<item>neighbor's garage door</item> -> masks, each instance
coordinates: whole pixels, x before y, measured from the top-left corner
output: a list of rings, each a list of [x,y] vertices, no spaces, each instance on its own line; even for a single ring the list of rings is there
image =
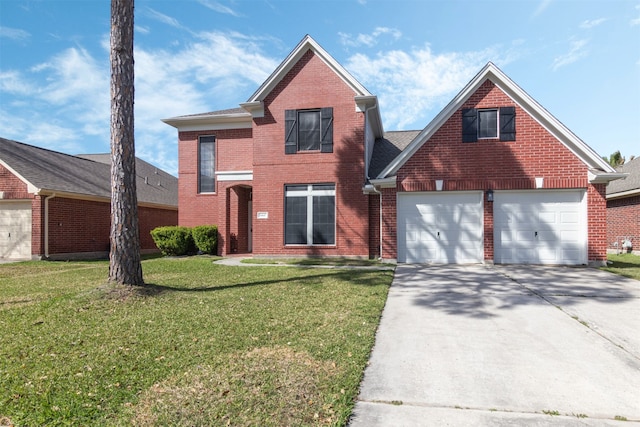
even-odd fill
[[[584,191],[539,191],[505,192],[496,192],[494,206],[494,260],[498,263],[553,264],[587,264],[586,196]]]
[[[31,208],[31,202],[10,202],[4,201],[0,203],[0,258],[11,259],[26,259],[31,257],[31,223],[32,219]]]
[[[437,193],[398,193],[397,202],[398,234],[398,261],[409,263],[472,263],[481,262],[483,258],[483,225],[482,192],[439,192]]]

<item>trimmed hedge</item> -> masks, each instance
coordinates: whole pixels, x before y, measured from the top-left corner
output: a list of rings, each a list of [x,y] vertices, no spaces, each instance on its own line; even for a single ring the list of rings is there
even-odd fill
[[[178,256],[185,255],[194,250],[194,242],[190,228],[182,226],[164,226],[153,229],[150,233],[156,245],[165,256]]]
[[[191,228],[192,234],[195,244],[199,251],[206,254],[211,254],[215,255],[217,252],[217,244],[218,230],[216,225],[202,225]]]

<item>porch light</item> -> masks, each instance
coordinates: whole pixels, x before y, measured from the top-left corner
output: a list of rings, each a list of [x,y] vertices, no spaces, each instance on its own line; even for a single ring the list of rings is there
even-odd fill
[[[486,195],[488,203],[489,202],[493,202],[494,200],[494,193],[492,189],[490,189],[486,191]]]

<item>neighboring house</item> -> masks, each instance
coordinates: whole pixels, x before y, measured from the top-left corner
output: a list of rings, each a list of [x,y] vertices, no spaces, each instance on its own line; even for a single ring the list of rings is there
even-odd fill
[[[632,160],[618,168],[618,172],[629,174],[626,178],[612,182],[607,188],[607,234],[610,251],[615,252],[627,252],[629,247],[635,254],[640,254],[640,157]]]
[[[220,235],[219,254],[250,253],[261,256],[349,256],[374,257],[411,263],[458,263],[477,262],[577,264],[606,262],[606,212],[605,189],[607,182],[621,175],[492,64],[488,63],[422,132],[384,132],[378,100],[311,38],[307,35],[241,108],[170,118],[163,121],[179,130],[179,221],[180,225],[217,224]]]
[[[107,257],[109,249],[110,221],[110,154],[72,156],[6,139],[0,138],[0,259],[61,259]],[[141,160],[136,158],[138,209],[141,247],[144,252],[157,251],[149,232],[157,226],[177,224],[177,178]]]

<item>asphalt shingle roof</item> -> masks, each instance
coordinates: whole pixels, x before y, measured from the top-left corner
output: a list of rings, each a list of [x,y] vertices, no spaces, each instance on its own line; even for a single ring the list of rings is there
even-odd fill
[[[630,173],[626,178],[612,181],[608,185],[606,191],[607,195],[634,190],[640,190],[640,157],[638,157],[617,168],[617,172]]]
[[[0,138],[0,159],[17,173],[37,188],[50,191],[56,191],[91,196],[111,198],[110,182],[110,154],[75,156],[37,147],[11,140]],[[150,203],[177,207],[177,178],[140,159],[136,159],[137,188],[138,200],[142,203]]]
[[[369,177],[373,179],[377,177],[391,161],[399,155],[421,131],[419,130],[413,130],[409,131],[395,131],[385,132],[382,138],[378,138],[375,142],[369,169]]]

